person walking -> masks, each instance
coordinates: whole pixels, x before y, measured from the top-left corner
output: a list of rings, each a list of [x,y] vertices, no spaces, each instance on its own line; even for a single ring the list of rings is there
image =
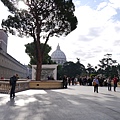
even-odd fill
[[[109,91],[111,91],[111,84],[112,80],[110,76],[107,80],[108,90]]]
[[[67,80],[70,87],[71,82],[71,78],[69,77],[67,77]]]
[[[72,81],[72,85],[74,85],[74,77],[71,78]]]
[[[118,82],[118,78],[114,75],[113,81],[114,87],[114,92],[116,92],[117,82]]]
[[[93,80],[94,92],[97,92],[98,94],[98,88],[99,82],[97,76],[95,76],[95,78]]]
[[[63,88],[65,88],[66,90],[67,86],[67,77],[68,76],[64,75],[63,80]]]
[[[14,75],[10,78],[10,87],[11,85],[10,94],[10,98],[15,98],[15,92],[16,82],[18,79],[18,74]]]

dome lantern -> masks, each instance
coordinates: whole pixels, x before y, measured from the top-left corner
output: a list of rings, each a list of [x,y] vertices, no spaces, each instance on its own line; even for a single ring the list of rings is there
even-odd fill
[[[57,50],[60,50],[60,47],[58,43]]]

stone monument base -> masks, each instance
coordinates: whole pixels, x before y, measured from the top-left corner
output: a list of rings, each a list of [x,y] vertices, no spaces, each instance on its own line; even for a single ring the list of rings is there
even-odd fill
[[[50,80],[36,81],[33,80],[29,82],[29,88],[32,89],[59,89],[63,88],[63,82],[62,81],[54,80]]]

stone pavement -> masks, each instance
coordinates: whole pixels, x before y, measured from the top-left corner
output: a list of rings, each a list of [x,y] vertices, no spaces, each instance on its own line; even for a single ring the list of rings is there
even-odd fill
[[[27,90],[22,92],[16,93],[16,98],[11,100],[10,101],[9,95],[5,94],[0,94],[0,120],[120,120],[120,88],[117,88],[117,92],[109,91],[107,91],[107,87],[99,87],[99,93],[94,93],[93,91],[93,87],[91,86],[82,86],[76,85],[78,86],[68,86],[68,89],[64,89],[44,90]]]

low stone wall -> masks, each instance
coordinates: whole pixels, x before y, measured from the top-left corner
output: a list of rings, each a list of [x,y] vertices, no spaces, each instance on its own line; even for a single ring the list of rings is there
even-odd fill
[[[62,81],[54,80],[46,80],[40,81],[26,80],[18,80],[16,84],[16,87],[15,92],[18,92],[23,91],[29,89],[58,89],[63,88],[63,84]],[[0,80],[0,93],[4,93],[9,94],[10,90],[11,86],[10,88],[9,80]]]
[[[10,91],[10,86],[8,81],[0,81],[0,93],[9,93]]]
[[[16,86],[15,92],[18,92],[29,89],[29,81],[17,81]],[[5,81],[0,81],[0,93],[4,93],[9,94],[10,90],[11,86],[10,88],[9,80],[3,80]]]
[[[54,80],[45,80],[41,81],[30,81],[29,83],[29,87],[33,89],[56,89],[63,88],[63,84],[62,81]]]
[[[118,82],[118,87],[120,87],[120,82]]]
[[[120,87],[120,82],[118,82],[117,85],[117,87]],[[112,83],[111,83],[113,87],[114,85],[113,81]]]

